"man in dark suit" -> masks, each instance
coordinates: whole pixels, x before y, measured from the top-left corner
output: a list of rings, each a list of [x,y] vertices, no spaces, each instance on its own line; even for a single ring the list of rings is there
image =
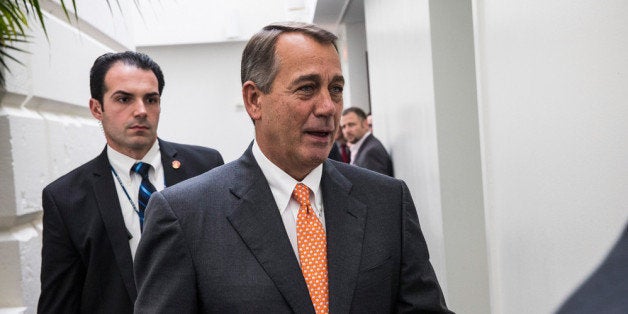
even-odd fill
[[[338,161],[349,163],[350,161],[350,152],[345,140],[341,131],[337,131],[336,136],[335,143],[332,147],[328,158]]]
[[[564,303],[557,312],[557,314],[581,314],[592,313],[621,314],[628,313],[628,223],[620,235],[619,239],[606,258],[599,267]]]
[[[136,313],[359,313],[420,312],[449,313],[428,256],[427,246],[421,233],[415,208],[406,185],[401,181],[326,158],[337,133],[342,105],[343,78],[334,35],[314,25],[298,23],[285,23],[266,26],[251,38],[243,52],[241,77],[245,109],[254,122],[255,139],[240,159],[173,187],[154,194],[149,205],[145,235],[139,245],[134,267],[138,289]]]
[[[369,127],[366,115],[362,109],[355,107],[344,109],[341,119],[340,126],[346,140],[351,144],[350,148],[351,152],[351,160],[350,164],[354,165],[378,172],[389,176],[393,176],[393,169],[392,162],[382,143],[376,138],[372,134]]]
[[[137,293],[133,275],[133,256],[140,239],[144,212],[140,189],[150,187],[158,189],[172,185],[223,164],[223,159],[217,151],[209,148],[171,143],[156,138],[160,111],[160,98],[164,84],[163,75],[158,65],[145,54],[133,52],[105,54],[96,59],[90,73],[91,100],[90,109],[93,116],[100,121],[107,141],[106,147],[99,156],[58,179],[43,189],[42,200],[44,213],[41,282],[41,292],[38,308],[39,313],[132,313]],[[150,183],[145,184],[143,175],[132,173],[131,168],[137,169],[138,161],[146,165],[146,178]]]

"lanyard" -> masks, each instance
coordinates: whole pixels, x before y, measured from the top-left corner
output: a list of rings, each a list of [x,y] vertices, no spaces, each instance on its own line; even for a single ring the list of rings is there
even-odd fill
[[[132,206],[134,211],[139,215],[140,215],[140,210],[139,212],[138,208],[131,198],[127,190],[123,184],[121,180],[116,172],[112,166],[111,165],[111,170],[117,180],[124,192],[128,200]]]

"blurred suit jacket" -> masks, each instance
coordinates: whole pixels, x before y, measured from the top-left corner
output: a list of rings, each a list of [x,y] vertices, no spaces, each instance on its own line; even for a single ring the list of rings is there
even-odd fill
[[[394,176],[393,167],[390,157],[381,142],[371,134],[369,134],[360,147],[355,157],[354,165],[390,176]]]
[[[609,314],[624,314],[628,313],[628,223],[622,233],[618,241],[609,254],[599,267],[568,299],[557,312],[560,314],[600,313]]]

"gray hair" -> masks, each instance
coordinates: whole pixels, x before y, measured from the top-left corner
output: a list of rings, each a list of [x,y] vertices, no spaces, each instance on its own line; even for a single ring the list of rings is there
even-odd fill
[[[337,47],[335,43],[337,36],[330,32],[312,24],[296,22],[286,22],[282,23],[274,23],[266,26],[252,37],[247,44],[242,54],[241,67],[241,83],[243,84],[247,81],[253,81],[262,92],[266,94],[270,93],[273,82],[279,69],[280,60],[277,59],[275,55],[277,41],[279,36],[284,33],[293,32],[301,33],[310,37],[323,44],[332,44],[337,51]]]

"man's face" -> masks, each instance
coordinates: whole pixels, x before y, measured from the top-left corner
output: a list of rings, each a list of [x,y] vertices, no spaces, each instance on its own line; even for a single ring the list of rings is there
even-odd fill
[[[340,122],[342,131],[345,138],[348,142],[353,144],[359,141],[369,129],[366,120],[360,119],[358,115],[353,112],[350,112],[344,115],[343,115]]]
[[[280,35],[276,45],[276,57],[279,62],[279,70],[269,93],[265,95],[255,88],[257,97],[254,105],[247,106],[248,113],[255,121],[256,139],[263,153],[274,163],[291,176],[298,180],[306,176],[311,170],[325,161],[334,142],[335,132],[338,128],[343,102],[342,94],[344,83],[338,54],[332,44],[321,44],[306,35],[294,32]],[[243,90],[247,89],[246,82]]]
[[[101,121],[107,142],[112,148],[119,152],[136,159],[141,159],[154,143],[157,137],[157,130],[160,112],[160,98],[157,78],[151,70],[145,70],[119,62],[117,62],[108,70],[104,81],[106,90],[103,96],[104,105],[94,99],[90,99],[90,108],[94,117]]]

